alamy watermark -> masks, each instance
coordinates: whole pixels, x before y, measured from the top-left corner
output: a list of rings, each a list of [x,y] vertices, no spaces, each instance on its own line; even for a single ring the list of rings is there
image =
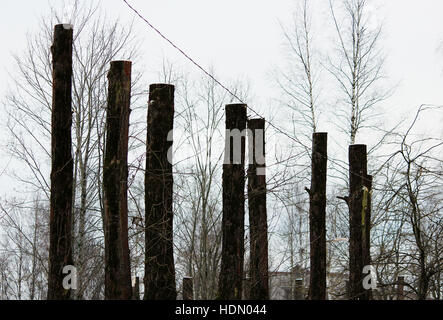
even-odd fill
[[[371,265],[365,265],[363,269],[363,274],[367,274],[366,275],[363,279],[363,288],[366,290],[373,290],[377,289],[377,281],[376,268]]]
[[[227,129],[225,133],[225,151],[224,164],[241,164],[242,150],[243,143],[247,137],[249,142],[248,147],[248,152],[249,164],[257,164],[257,175],[265,175],[265,162],[264,129],[254,129],[256,130],[246,129],[241,131],[238,129],[233,129],[231,130]],[[231,146],[231,140],[232,142],[232,149]]]
[[[265,163],[265,152],[264,137],[265,133],[263,129],[257,129],[253,130],[249,129],[245,129],[241,131],[238,129],[227,129],[225,132],[225,151],[223,164],[242,164],[242,153],[245,147],[246,137],[250,143],[248,145],[248,156],[249,164],[257,164],[257,176],[263,176],[266,174]],[[167,157],[170,164],[173,164],[173,147],[171,146],[168,151]],[[167,136],[167,141],[173,142],[174,132],[172,129]]]
[[[77,290],[77,268],[74,266],[70,265],[63,267],[63,274],[68,274],[63,279],[62,285],[65,290]]]

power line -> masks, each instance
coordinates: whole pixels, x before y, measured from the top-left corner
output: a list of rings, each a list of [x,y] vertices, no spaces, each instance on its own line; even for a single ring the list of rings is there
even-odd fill
[[[239,97],[228,88],[224,85],[205,69],[193,59],[183,50],[174,43],[168,38],[157,28],[152,24],[143,16],[132,6],[125,0],[123,0],[126,5],[137,15],[152,29],[161,37],[177,50],[187,59],[198,68],[215,82],[221,87],[238,100],[242,103],[244,103]]]
[[[162,33],[161,31],[152,24],[136,9],[127,2],[127,0],[123,0],[124,3],[152,29],[161,37],[177,50],[187,59],[194,65],[221,87],[240,102],[243,104],[258,117],[263,118],[260,114],[253,109],[237,95],[231,90],[217,79],[209,72],[192,58],[182,49],[179,47]],[[292,140],[297,141],[279,128],[269,121],[265,119],[266,122],[279,132],[285,135]]]
[[[296,139],[263,117],[233,92],[226,86],[217,79],[214,76],[198,63],[183,50],[167,37],[156,27],[126,0],[122,1],[141,19],[153,30],[162,38],[178,51],[188,60],[195,66],[222,88],[235,98],[241,103],[245,105],[253,113],[260,118],[264,119],[267,123],[277,131],[298,144],[301,144]],[[331,158],[327,159],[348,172],[348,168],[340,164],[335,160]],[[353,174],[363,178],[366,178],[355,172]]]

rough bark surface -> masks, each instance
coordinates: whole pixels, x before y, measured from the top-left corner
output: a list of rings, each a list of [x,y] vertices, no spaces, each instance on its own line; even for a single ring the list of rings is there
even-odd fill
[[[137,277],[135,279],[135,284],[133,288],[133,293],[132,300],[140,300],[140,279],[141,278]]]
[[[63,25],[55,25],[54,42],[51,49],[53,58],[53,80],[52,115],[52,130],[51,153],[52,163],[50,201],[50,234],[48,288],[48,300],[69,300],[72,292],[63,288],[63,267],[73,265],[72,254],[72,240],[71,236],[72,216],[73,178],[72,137],[71,138],[72,115],[71,105],[72,101],[72,55],[73,29],[65,29]]]
[[[105,300],[130,300],[132,296],[132,290],[128,240],[128,218],[127,195],[128,166],[127,162],[128,154],[128,141],[131,87],[131,61],[116,61],[111,63],[111,67],[108,75],[109,83],[106,132],[106,146],[103,173],[105,216]]]
[[[366,191],[365,199],[366,201],[364,211],[364,215],[362,218],[362,245],[363,263],[362,261],[363,266],[371,265],[370,246],[371,217],[372,197],[372,184],[373,176],[367,175],[363,182],[363,183],[366,188],[365,193]],[[372,300],[372,289],[368,289],[370,290],[365,290],[361,300]]]
[[[256,300],[269,300],[269,295],[268,258],[268,233],[267,218],[266,195],[266,186],[265,163],[258,163],[263,161],[257,161],[256,155],[265,157],[265,138],[264,133],[265,127],[265,119],[252,119],[248,121],[248,127],[251,135],[247,141],[250,145],[249,149],[251,162],[248,168],[248,197],[249,213],[250,235],[250,290],[249,299]],[[261,147],[257,149],[256,141],[261,138]],[[256,130],[260,130],[263,134],[258,136]],[[255,154],[262,153],[262,155]]]
[[[193,278],[189,278],[189,277],[187,278],[183,278],[183,300],[187,301],[192,300],[194,299],[193,284]]]
[[[350,230],[349,245],[349,280],[350,300],[361,300],[365,294],[363,286],[363,259],[362,216],[363,188],[367,174],[367,149],[366,145],[351,145],[349,148],[349,165],[350,187],[350,191],[348,203],[349,205],[349,226]]]
[[[314,133],[313,138],[311,177],[311,186],[309,190],[310,202],[309,216],[310,226],[310,275],[309,300],[326,300],[326,193],[327,171],[327,133]]]
[[[168,159],[168,153],[172,146],[172,139],[168,139],[168,134],[173,131],[174,115],[174,86],[166,84],[152,84],[150,88],[148,115],[146,167],[145,180],[145,208],[146,212],[145,255],[145,274],[144,283],[145,289],[144,300],[175,300],[177,296],[173,248],[173,209],[172,204],[173,184],[172,163]]]
[[[219,291],[218,298],[224,300],[241,300],[242,292],[244,253],[244,230],[245,208],[245,137],[241,135],[241,140],[230,137],[229,148],[225,148],[225,153],[230,153],[225,158],[225,163],[223,166],[223,180],[222,184],[223,192],[222,243],[222,251],[221,268],[219,280]],[[242,104],[226,105],[226,129],[229,130],[237,129],[241,132],[245,130],[247,118],[246,111],[246,105]],[[241,151],[240,164],[234,164],[234,144],[236,140],[241,141],[241,145],[236,147]]]
[[[405,280],[404,276],[399,276],[397,282],[397,295],[396,299],[399,300],[404,300],[404,290]]]

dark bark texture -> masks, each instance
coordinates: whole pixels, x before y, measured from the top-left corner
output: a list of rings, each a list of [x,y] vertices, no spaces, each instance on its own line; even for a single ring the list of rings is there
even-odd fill
[[[363,266],[371,265],[370,246],[371,217],[372,197],[372,184],[373,176],[367,175],[363,182],[365,188],[365,207],[363,210],[364,215],[362,218],[362,247],[363,263],[362,261]],[[370,290],[365,290],[361,300],[372,300],[372,289],[368,289]]]
[[[53,84],[51,157],[52,163],[50,201],[50,235],[49,258],[48,291],[48,300],[69,300],[72,292],[63,288],[63,267],[73,265],[72,254],[72,237],[71,233],[72,219],[73,177],[72,139],[71,135],[72,117],[72,59],[73,29],[64,29],[63,25],[55,25],[54,42],[51,49],[53,58]]]
[[[166,84],[152,84],[150,88],[148,115],[146,167],[145,180],[145,199],[146,221],[145,246],[145,274],[144,283],[145,287],[144,300],[175,300],[177,296],[173,248],[173,210],[172,203],[173,185],[172,162],[168,160],[168,153],[172,146],[172,139],[168,139],[168,134],[173,131],[174,117],[174,86]]]
[[[222,254],[218,299],[225,300],[241,300],[242,296],[243,269],[244,259],[244,230],[245,208],[245,136],[241,134],[241,137],[230,137],[229,149],[226,145],[225,152],[225,162],[223,166],[223,180],[222,184],[223,192],[222,241]],[[246,110],[246,105],[242,104],[232,104],[226,106],[226,130],[238,129],[242,133],[246,128],[246,123],[247,119]],[[238,152],[241,152],[239,162],[235,164],[234,149]]]
[[[350,192],[348,201],[349,209],[349,226],[350,230],[349,245],[349,280],[350,300],[362,300],[365,294],[365,290],[363,287],[363,251],[362,216],[363,188],[367,175],[367,149],[366,145],[351,145],[349,148],[349,165],[350,187]]]
[[[132,296],[132,290],[128,238],[128,206],[127,202],[128,176],[128,141],[131,87],[131,61],[113,61],[108,75],[109,83],[106,132],[106,146],[103,173],[105,214],[105,300],[130,300]]]
[[[137,277],[135,279],[135,285],[134,285],[132,293],[133,293],[132,300],[140,300],[140,279],[141,278]]]
[[[250,162],[248,169],[248,194],[250,237],[250,292],[249,299],[256,300],[269,300],[268,255],[268,233],[267,218],[266,195],[266,187],[265,163],[259,163],[265,161],[257,161],[257,156],[261,157],[265,155],[265,137],[264,133],[265,127],[265,119],[252,119],[248,121],[248,127],[251,135],[248,140],[251,164]],[[257,142],[262,145],[257,149]],[[255,134],[261,132],[260,136]]]
[[[193,284],[193,278],[183,278],[183,300],[187,301],[192,300],[194,299]]]
[[[311,186],[309,191],[310,201],[309,217],[310,229],[310,275],[309,300],[326,300],[326,193],[327,171],[327,133],[314,133],[313,135]]]
[[[404,290],[405,280],[404,276],[399,276],[397,282],[397,290],[396,299],[399,300],[404,300]]]

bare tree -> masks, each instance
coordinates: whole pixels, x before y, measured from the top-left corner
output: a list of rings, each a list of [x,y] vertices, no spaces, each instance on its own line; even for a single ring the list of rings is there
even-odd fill
[[[16,201],[4,202],[0,208],[0,215],[1,219],[0,224],[4,232],[0,244],[0,256],[2,272],[1,295],[1,300],[12,299],[23,300],[46,299],[47,295],[48,257],[48,245],[49,241],[48,236],[48,226],[49,208],[43,206],[38,199],[28,203]]]
[[[308,0],[299,0],[298,7],[293,17],[293,24],[289,27],[281,25],[287,49],[287,66],[275,76],[279,88],[284,94],[285,99],[284,104],[294,112],[293,121],[295,125],[300,125],[310,130],[304,130],[297,127],[297,134],[294,138],[304,145],[306,149],[309,149],[313,133],[317,131],[320,114],[320,104],[319,100],[320,90],[319,86],[320,74],[320,66],[318,58],[318,52],[315,46],[315,41],[313,24],[310,5]],[[306,138],[302,140],[300,136]]]
[[[223,126],[224,106],[235,99],[214,82],[205,79],[195,78],[193,74],[189,74],[175,70],[173,65],[166,63],[163,68],[161,80],[175,83],[177,89],[176,100],[175,138],[174,159],[174,173],[176,177],[174,189],[174,212],[176,220],[174,234],[177,263],[177,277],[188,276],[194,279],[195,299],[212,299],[216,298],[221,256],[221,216],[222,212],[220,195],[221,189],[221,168],[223,157],[224,131]],[[242,87],[239,82],[235,82],[230,85],[232,91],[243,98],[247,97],[247,88]]]
[[[405,133],[400,135],[400,149],[394,155],[398,156],[402,165],[399,173],[400,185],[396,191],[396,195],[402,204],[408,228],[406,232],[408,236],[403,239],[414,246],[406,246],[404,254],[409,258],[411,265],[408,271],[416,275],[415,286],[409,283],[409,287],[416,293],[418,299],[423,300],[428,298],[432,280],[437,274],[441,274],[443,266],[443,251],[441,245],[443,228],[441,212],[442,206],[441,188],[443,177],[440,170],[443,164],[440,155],[443,149],[443,142],[440,138],[428,137],[417,137],[413,130],[419,118],[425,111],[435,109],[441,110],[441,107],[437,107],[422,105],[418,110],[414,119]]]
[[[370,26],[370,19],[374,19],[369,14],[368,9],[371,4],[366,0],[329,0],[329,6],[337,36],[337,59],[331,61],[326,67],[332,76],[336,79],[341,96],[337,110],[337,114],[342,120],[340,127],[348,136],[350,144],[355,144],[358,133],[364,128],[370,127],[370,120],[374,120],[378,114],[377,105],[389,96],[389,90],[382,88],[378,85],[383,77],[384,55],[379,45],[382,32],[382,24],[375,27]],[[338,13],[336,2],[341,3],[340,14]]]
[[[122,26],[118,20],[107,18],[97,3],[86,4],[76,1],[72,12],[74,29],[73,64],[73,146],[74,168],[74,219],[72,228],[74,261],[78,271],[78,287],[75,298],[101,297],[103,293],[103,283],[97,279],[103,279],[103,228],[102,224],[104,211],[103,201],[102,172],[104,152],[105,112],[107,92],[107,81],[106,76],[110,61],[118,59],[137,61],[138,51],[131,25]],[[24,170],[11,173],[32,194],[40,194],[41,201],[49,201],[50,121],[51,107],[52,69],[49,50],[52,42],[52,30],[54,24],[64,22],[58,10],[53,9],[49,18],[42,18],[41,30],[29,37],[27,51],[15,56],[17,71],[12,80],[15,88],[6,97],[5,103],[8,115],[9,142],[7,146],[9,153],[23,165]],[[135,106],[141,90],[137,89],[140,74],[135,72],[133,76],[133,102]],[[137,124],[131,127],[131,149],[137,146],[135,138],[142,129]],[[133,116],[139,110],[135,107]]]
[[[378,289],[373,296],[378,299],[399,299],[397,289],[399,277],[405,277],[405,290],[402,299],[424,299],[441,297],[441,289],[436,289],[441,278],[442,262],[441,237],[442,223],[441,214],[442,202],[441,193],[442,177],[441,173],[442,163],[439,156],[443,145],[440,137],[424,134],[420,122],[424,117],[441,111],[441,107],[422,105],[417,111],[413,119],[403,132],[399,131],[393,135],[393,140],[388,142],[388,146],[395,151],[388,153],[383,164],[377,174],[379,178],[374,190],[379,196],[372,209],[377,213],[372,222],[372,229],[373,265],[377,267]]]
[[[312,134],[318,130],[320,114],[320,83],[321,69],[319,51],[316,45],[315,26],[312,12],[311,3],[307,0],[299,0],[290,25],[281,25],[284,38],[286,61],[285,67],[274,75],[279,89],[283,94],[279,102],[291,110],[291,137],[281,149],[289,150],[286,155],[277,156],[276,149],[271,153],[275,158],[275,162],[268,165],[270,171],[268,188],[270,197],[274,203],[274,210],[282,210],[288,214],[280,216],[275,220],[270,214],[270,230],[272,230],[272,219],[276,221],[276,237],[273,241],[282,245],[275,245],[283,250],[279,248],[279,253],[269,258],[276,261],[277,265],[273,267],[278,275],[282,268],[289,272],[287,283],[288,288],[287,297],[292,300],[297,296],[295,285],[297,278],[303,278],[309,264],[309,228],[305,228],[308,223],[308,196],[301,190],[301,183],[309,184],[312,140]],[[271,296],[277,293],[274,283],[280,280],[271,278]],[[282,141],[282,133],[274,133],[279,137],[276,141]],[[272,135],[272,131],[266,134]]]

